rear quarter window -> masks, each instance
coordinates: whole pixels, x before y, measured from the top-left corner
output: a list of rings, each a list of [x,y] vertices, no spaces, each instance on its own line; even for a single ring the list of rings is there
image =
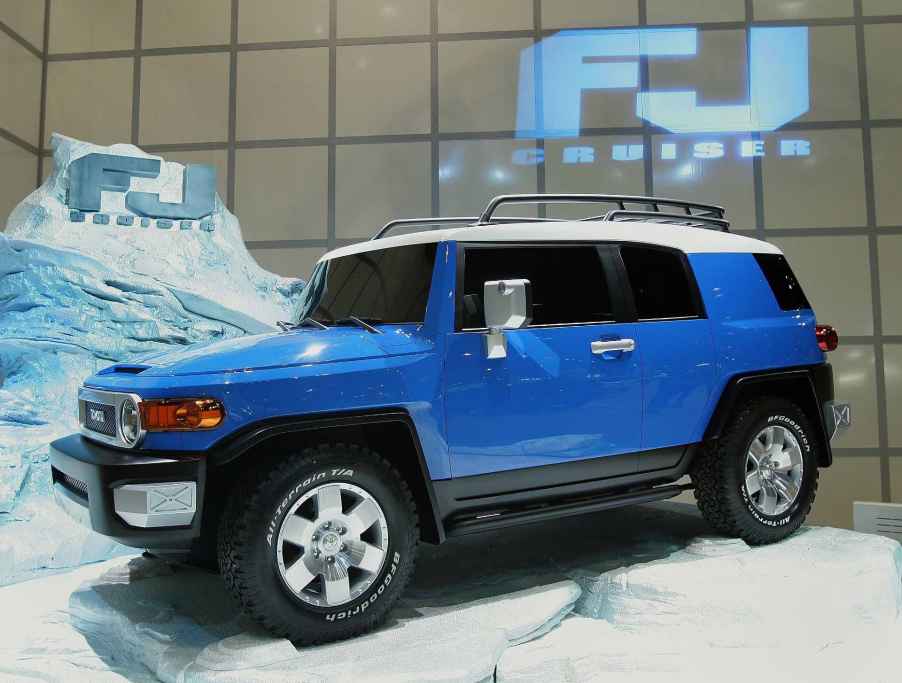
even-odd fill
[[[788,262],[782,254],[755,254],[754,256],[775,297],[778,304],[782,310],[791,310],[810,309],[811,307],[799,283],[791,269]]]

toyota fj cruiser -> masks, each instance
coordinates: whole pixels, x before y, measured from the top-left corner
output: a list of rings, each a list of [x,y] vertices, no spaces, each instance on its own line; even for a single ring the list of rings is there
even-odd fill
[[[834,400],[832,373],[823,353],[837,347],[837,332],[817,321],[781,250],[771,244],[730,233],[721,207],[667,199],[602,195],[518,195],[495,198],[480,217],[394,220],[369,241],[337,249],[321,258],[299,299],[295,318],[279,332],[220,341],[105,369],[86,380],[77,400],[82,432],[56,441],[50,446],[54,492],[59,504],[97,531],[132,547],[217,558],[221,574],[243,610],[272,632],[304,644],[329,641],[369,631],[384,618],[410,579],[419,540],[438,544],[448,537],[671,497],[693,488],[702,514],[717,532],[757,544],[779,541],[799,528],[814,502],[820,468],[831,465],[831,438],[851,423],[849,405]],[[500,204],[586,202],[609,206],[604,214],[579,221],[494,217]]]

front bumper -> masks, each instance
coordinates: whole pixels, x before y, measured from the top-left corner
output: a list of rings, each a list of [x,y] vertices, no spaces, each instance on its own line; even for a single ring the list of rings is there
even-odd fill
[[[154,453],[119,450],[94,443],[76,434],[55,441],[49,446],[55,499],[68,515],[97,532],[128,546],[158,550],[187,550],[200,535],[206,472],[205,458],[190,454]]]

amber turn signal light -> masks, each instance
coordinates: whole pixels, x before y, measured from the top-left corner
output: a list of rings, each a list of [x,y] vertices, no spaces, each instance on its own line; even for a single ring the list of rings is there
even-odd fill
[[[224,406],[216,399],[165,399],[144,401],[140,404],[141,420],[141,426],[147,431],[171,431],[205,429],[210,429],[219,425],[224,417]]]

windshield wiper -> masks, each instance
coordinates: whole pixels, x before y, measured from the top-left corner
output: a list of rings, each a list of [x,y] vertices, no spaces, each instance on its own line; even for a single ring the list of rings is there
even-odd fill
[[[308,326],[315,327],[319,329],[328,329],[327,325],[311,317],[305,317],[295,326],[297,327]]]
[[[306,317],[297,323],[291,323],[284,321],[277,321],[277,325],[284,331],[294,330],[306,326],[311,326],[320,329],[328,329],[328,327],[319,321],[310,317]]]
[[[375,327],[367,321],[356,316],[347,316],[347,317],[334,320],[333,323],[336,325],[342,325],[353,324],[363,328],[369,332],[376,334],[380,334],[383,332]],[[377,323],[382,322],[381,320],[374,318],[369,318],[367,319]]]

